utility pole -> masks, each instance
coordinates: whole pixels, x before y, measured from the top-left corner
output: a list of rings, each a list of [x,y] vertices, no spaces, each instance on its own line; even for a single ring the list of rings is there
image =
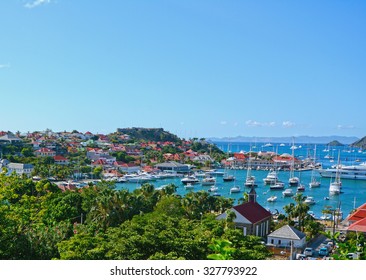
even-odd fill
[[[290,260],[293,260],[293,242],[291,239],[290,244]]]

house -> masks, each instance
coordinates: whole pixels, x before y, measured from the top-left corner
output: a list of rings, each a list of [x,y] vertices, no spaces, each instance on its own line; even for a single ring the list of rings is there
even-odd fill
[[[361,220],[366,218],[366,203],[356,209],[353,213],[349,215],[346,219],[347,220],[349,225],[353,225],[352,224],[357,222]]]
[[[259,204],[257,203],[256,198],[257,195],[253,187],[249,194],[249,198],[248,202],[232,207],[234,208],[229,209],[234,212],[236,216],[234,220],[235,227],[243,230],[244,236],[251,235],[262,237],[266,237],[269,233],[270,229],[270,225],[272,214],[264,208]],[[217,220],[226,219],[227,213],[223,213],[216,218]]]
[[[14,172],[19,175],[26,174],[24,175],[30,176],[34,168],[35,167],[31,164],[13,163],[9,163],[6,167],[8,170],[8,174],[10,174],[13,172]]]
[[[54,160],[55,164],[62,165],[67,165],[69,164],[69,160],[64,157],[60,155],[56,155],[58,156],[54,156]]]
[[[347,233],[348,232],[362,232],[365,236],[366,234],[366,203],[356,209],[353,213],[348,216],[346,220],[348,223]]]
[[[201,154],[202,155],[198,155],[193,158],[192,161],[197,162],[204,164],[204,163],[209,162],[213,163],[214,161],[209,155]]]
[[[37,156],[44,157],[48,156],[50,157],[54,157],[56,154],[56,152],[48,148],[42,148],[40,149],[36,151],[35,150],[35,155]]]
[[[22,141],[21,139],[17,137],[13,134],[12,133],[8,133],[0,137],[0,143],[7,143],[14,144],[21,143]]]
[[[366,236],[366,218],[364,218],[350,225],[347,229],[347,233],[352,232],[363,233],[364,236]]]
[[[267,236],[267,244],[269,244],[278,247],[290,247],[292,242],[293,248],[301,248],[305,247],[306,243],[306,234],[289,225],[285,225],[271,233]]]
[[[141,167],[133,163],[125,163],[117,161],[115,163],[114,161],[114,166],[118,168],[121,171],[125,173],[137,173],[141,171]]]
[[[183,164],[173,161],[171,161],[167,162],[158,164],[155,165],[156,168],[162,171],[172,171],[180,173],[187,173],[191,170],[190,169],[189,165]]]

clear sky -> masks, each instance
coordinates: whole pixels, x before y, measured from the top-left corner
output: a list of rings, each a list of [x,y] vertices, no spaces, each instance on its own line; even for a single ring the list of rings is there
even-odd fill
[[[49,128],[55,131],[74,130],[106,133],[113,132],[119,127],[161,127],[182,137],[269,136],[295,136],[299,135],[322,136],[337,135],[362,137],[366,135],[366,122],[364,116],[366,104],[366,1],[314,0],[299,1],[193,0],[178,1],[158,0],[12,0],[0,2],[0,95],[1,113],[0,130],[27,132]]]

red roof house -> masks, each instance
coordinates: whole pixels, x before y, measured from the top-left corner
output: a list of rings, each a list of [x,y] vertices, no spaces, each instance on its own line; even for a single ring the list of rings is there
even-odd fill
[[[236,217],[234,220],[235,227],[243,230],[243,235],[253,235],[257,236],[264,237],[268,235],[270,231],[270,225],[272,214],[256,202],[256,193],[253,187],[249,195],[249,201],[245,203],[235,206],[230,210],[235,213]],[[225,219],[227,214],[223,213],[215,219]]]
[[[365,218],[363,219],[362,219],[352,224],[347,228],[347,232],[351,231],[358,232],[363,232],[361,233],[366,234],[366,218]]]

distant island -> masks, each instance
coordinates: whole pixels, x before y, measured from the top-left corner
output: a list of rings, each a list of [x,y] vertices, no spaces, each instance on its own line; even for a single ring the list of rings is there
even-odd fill
[[[221,138],[215,137],[207,137],[206,139],[213,142],[237,142],[268,143],[266,142],[273,143],[292,143],[293,139],[292,135],[291,137],[256,137],[239,136],[235,137],[225,137]],[[357,137],[347,136],[338,136],[334,135],[332,136],[298,136],[294,138],[295,143],[321,144],[327,144],[334,141],[338,141],[340,143],[346,145],[350,145],[361,139]]]

